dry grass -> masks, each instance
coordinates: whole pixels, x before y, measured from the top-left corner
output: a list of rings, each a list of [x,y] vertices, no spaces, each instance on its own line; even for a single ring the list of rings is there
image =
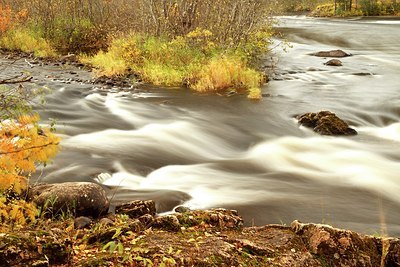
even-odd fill
[[[189,86],[195,90],[201,92],[223,91],[229,89],[242,89],[259,88],[262,82],[262,77],[261,73],[253,69],[248,68],[245,63],[234,57],[221,56],[211,59],[207,64],[203,66],[199,72],[193,76],[196,81],[193,85]]]

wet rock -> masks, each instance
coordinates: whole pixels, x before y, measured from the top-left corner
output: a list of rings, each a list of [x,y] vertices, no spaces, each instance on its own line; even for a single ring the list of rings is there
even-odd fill
[[[352,55],[341,50],[332,50],[330,51],[322,51],[312,54],[313,55],[319,57],[334,57],[339,58],[351,56]]]
[[[341,61],[337,59],[332,59],[330,60],[325,63],[324,64],[324,65],[331,66],[342,66],[342,61]]]
[[[349,127],[348,124],[336,116],[336,114],[329,111],[322,111],[317,113],[307,113],[296,117],[300,125],[311,128],[316,132],[322,135],[356,135],[357,131]]]
[[[74,219],[74,227],[75,229],[79,229],[88,228],[93,221],[89,218],[84,216],[81,216]]]
[[[354,232],[346,230],[336,229],[328,225],[314,224],[303,224],[295,220],[291,225],[294,232],[301,237],[312,254],[316,255],[323,260],[326,266],[381,266],[381,257],[382,249],[380,240],[376,238],[368,236],[364,236]]]
[[[368,72],[360,72],[358,73],[352,73],[352,75],[359,76],[372,76],[375,74]]]
[[[178,213],[183,213],[192,211],[190,209],[190,208],[183,206],[179,206],[175,208],[174,211]]]
[[[94,183],[84,182],[65,182],[67,183],[51,184],[41,184],[31,187],[28,191],[28,198],[42,208],[45,215],[52,216],[58,215],[62,213],[70,213],[76,216],[88,216],[97,217],[108,211],[109,203],[104,190],[100,185]]]
[[[129,216],[131,218],[138,218],[146,214],[150,214],[150,215],[154,216],[156,212],[155,203],[153,200],[145,201],[138,200],[136,201],[132,201],[127,203],[119,204],[121,205],[116,205],[115,209],[115,213],[120,214],[125,214]]]

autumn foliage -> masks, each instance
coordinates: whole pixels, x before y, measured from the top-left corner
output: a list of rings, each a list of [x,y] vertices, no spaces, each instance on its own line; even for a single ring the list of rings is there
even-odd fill
[[[0,222],[5,222],[22,225],[29,221],[33,221],[36,214],[36,209],[32,204],[25,202],[24,197],[22,193],[26,191],[30,175],[35,172],[37,164],[45,164],[53,156],[57,153],[58,148],[59,138],[51,132],[49,128],[40,127],[38,123],[39,117],[36,115],[23,115],[16,119],[3,120],[0,124]]]
[[[16,12],[13,11],[10,6],[4,6],[0,4],[0,34],[2,34],[11,29],[11,28],[17,24],[25,22],[27,18],[28,13],[27,9],[21,9],[20,11]]]

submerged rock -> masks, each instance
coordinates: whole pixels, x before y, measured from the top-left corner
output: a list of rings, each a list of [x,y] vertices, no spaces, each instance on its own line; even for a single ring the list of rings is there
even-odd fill
[[[104,190],[100,185],[88,182],[65,182],[67,183],[49,184],[41,184],[31,187],[28,191],[28,198],[41,208],[45,215],[54,216],[63,213],[69,213],[76,216],[88,216],[97,217],[107,212],[109,207],[109,203]]]
[[[338,117],[337,118],[336,114],[329,111],[322,111],[317,113],[307,113],[296,117],[299,123],[300,124],[306,127],[313,128],[314,131],[322,135],[356,135],[357,131],[349,127],[348,124]]]
[[[342,50],[332,50],[330,51],[322,51],[312,54],[313,55],[319,57],[334,57],[339,58],[351,56],[351,54],[347,53]]]
[[[342,66],[342,61],[341,61],[337,59],[332,59],[330,60],[325,63],[324,64],[324,65],[331,66]]]

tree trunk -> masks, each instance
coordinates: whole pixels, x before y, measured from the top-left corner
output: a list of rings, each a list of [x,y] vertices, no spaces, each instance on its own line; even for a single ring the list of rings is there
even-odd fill
[[[336,16],[337,13],[337,0],[335,0],[334,3],[334,12]]]

